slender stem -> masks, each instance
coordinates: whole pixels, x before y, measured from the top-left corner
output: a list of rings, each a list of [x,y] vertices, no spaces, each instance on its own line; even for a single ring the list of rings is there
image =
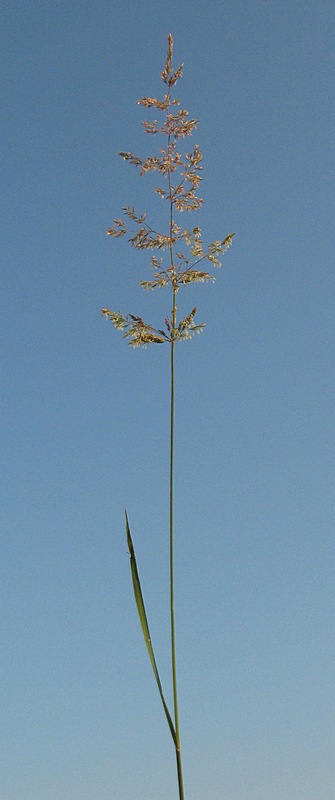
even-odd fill
[[[177,681],[176,658],[175,629],[174,596],[174,346],[175,342],[172,338],[171,345],[171,421],[170,432],[171,436],[170,441],[170,603],[171,625],[171,649],[174,711],[174,715],[176,738],[177,742],[176,747],[176,752],[179,794],[179,800],[184,800],[183,777],[180,744]],[[173,310],[172,314],[173,322],[173,327],[175,326],[176,312],[176,291],[173,292]]]
[[[175,337],[177,314],[177,286],[175,280],[175,267],[174,263],[172,239],[173,231],[173,200],[170,171],[168,171],[168,177],[170,208],[170,266],[173,274],[172,283],[173,302],[172,311],[171,354],[171,376],[170,374],[171,388],[170,425],[170,613],[171,635],[171,652],[175,732],[176,734],[176,755],[179,793],[179,800],[184,800],[184,794],[180,743],[179,722],[177,680],[176,655],[175,629],[174,594],[174,416],[175,410],[174,393],[175,389],[174,372],[174,359]],[[170,144],[171,140],[170,135],[168,135],[168,154],[170,151]]]

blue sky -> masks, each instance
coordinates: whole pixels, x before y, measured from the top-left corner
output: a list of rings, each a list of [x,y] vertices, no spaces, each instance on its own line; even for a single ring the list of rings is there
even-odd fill
[[[334,11],[332,2],[175,2],[15,2],[4,2],[4,177],[5,197],[3,249],[4,400],[3,427],[4,497],[1,528],[2,752],[1,800],[169,800],[177,796],[173,748],[152,677],[134,608],[124,533],[124,506],[128,508],[163,683],[170,698],[168,643],[168,347],[132,351],[99,313],[102,306],[138,313],[159,324],[171,307],[168,294],[144,294],[137,282],[151,276],[144,257],[104,234],[125,203],[149,211],[156,203],[148,182],[116,155],[121,150],[143,151],[150,146],[139,124],[146,115],[135,103],[140,96],[159,94],[168,32],[174,35],[175,65],[186,64],[177,95],[200,124],[195,139],[204,154],[203,208],[194,219],[208,241],[237,233],[215,284],[184,291],[185,309],[197,304],[206,332],[177,349],[176,456],[176,587],[178,662],[186,799],[192,800],[332,800],[334,783],[334,288],[333,184],[334,164]]]

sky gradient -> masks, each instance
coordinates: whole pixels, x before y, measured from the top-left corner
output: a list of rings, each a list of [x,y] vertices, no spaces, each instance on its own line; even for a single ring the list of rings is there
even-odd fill
[[[104,234],[127,203],[140,211],[162,209],[147,180],[117,156],[120,150],[155,153],[156,140],[145,138],[140,121],[151,116],[135,104],[139,97],[160,95],[169,31],[174,36],[174,65],[186,64],[176,95],[200,125],[184,151],[198,143],[203,154],[202,210],[192,218],[209,242],[235,232],[234,241],[213,284],[186,289],[179,308],[197,306],[206,331],[176,348],[176,599],[180,716],[186,800],[332,800],[334,793],[334,304],[334,8],[331,2],[193,2],[6,2],[3,6],[4,141],[3,310],[3,498],[1,529],[1,800],[171,800],[177,797],[174,753],[135,613],[124,529],[124,507],[128,509],[157,658],[167,696],[171,697],[168,646],[168,561],[169,347],[131,350],[100,314],[101,306],[138,314],[160,326],[172,302],[167,292],[144,293],[137,284],[151,275],[146,257]]]

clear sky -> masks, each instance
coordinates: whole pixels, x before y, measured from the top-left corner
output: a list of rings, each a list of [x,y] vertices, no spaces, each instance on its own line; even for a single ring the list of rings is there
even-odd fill
[[[143,315],[158,324],[171,308],[167,293],[144,294],[137,282],[150,277],[150,267],[124,242],[104,235],[125,203],[146,210],[157,204],[146,180],[116,155],[121,150],[146,151],[156,143],[145,138],[140,122],[148,115],[135,103],[140,96],[159,94],[169,31],[174,35],[175,65],[186,64],[176,96],[200,123],[194,140],[203,152],[203,209],[194,218],[208,241],[237,233],[215,284],[185,289],[185,309],[198,305],[205,332],[177,348],[176,457],[176,601],[181,730],[187,800],[331,800],[334,796],[334,234],[334,6],[330,0],[276,1],[208,0],[57,2],[6,0],[3,5],[4,145],[3,288],[3,501],[1,531],[1,800],[172,800],[177,794],[173,748],[149,665],[134,606],[124,531],[124,506],[128,508],[158,660],[167,696],[171,697],[168,649],[168,346],[132,351],[99,312],[102,306]]]

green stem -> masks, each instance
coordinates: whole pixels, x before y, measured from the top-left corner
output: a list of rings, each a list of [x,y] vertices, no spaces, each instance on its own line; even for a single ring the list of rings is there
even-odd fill
[[[176,741],[176,752],[179,794],[179,800],[184,800],[184,796],[180,742],[179,723],[178,702],[177,681],[176,658],[175,629],[174,596],[174,348],[175,342],[172,337],[171,346],[171,409],[170,432],[170,605],[171,627],[171,647],[174,714]],[[177,307],[176,306],[176,292],[174,289],[173,296],[173,307],[172,311],[173,331],[175,328]]]
[[[176,738],[176,753],[179,795],[179,800],[184,800],[184,794],[180,742],[179,723],[176,656],[175,629],[174,594],[174,414],[175,410],[174,395],[174,357],[175,339],[174,334],[176,329],[177,309],[177,287],[173,279],[172,284],[173,300],[172,317],[171,354],[171,396],[170,419],[170,607],[171,641],[172,677],[173,688],[174,718]],[[168,173],[170,200],[170,258],[171,268],[174,269],[173,250],[171,241],[173,228],[173,209],[171,189],[171,179]],[[169,150],[170,137],[168,137],[168,148]]]
[[[177,293],[176,272],[174,261],[172,240],[173,234],[173,194],[171,182],[171,172],[169,168],[167,174],[169,191],[170,213],[170,243],[169,247],[170,265],[172,272],[172,293],[173,297],[172,312],[171,347],[171,372],[170,376],[171,386],[170,425],[170,615],[171,637],[171,654],[174,712],[175,742],[179,795],[179,800],[184,800],[184,793],[180,742],[179,723],[176,657],[174,597],[174,416],[175,410],[174,393],[175,389],[174,380],[174,361],[175,333],[177,325]],[[171,154],[171,134],[167,136],[167,153]],[[170,101],[170,85],[168,91],[168,101]]]

